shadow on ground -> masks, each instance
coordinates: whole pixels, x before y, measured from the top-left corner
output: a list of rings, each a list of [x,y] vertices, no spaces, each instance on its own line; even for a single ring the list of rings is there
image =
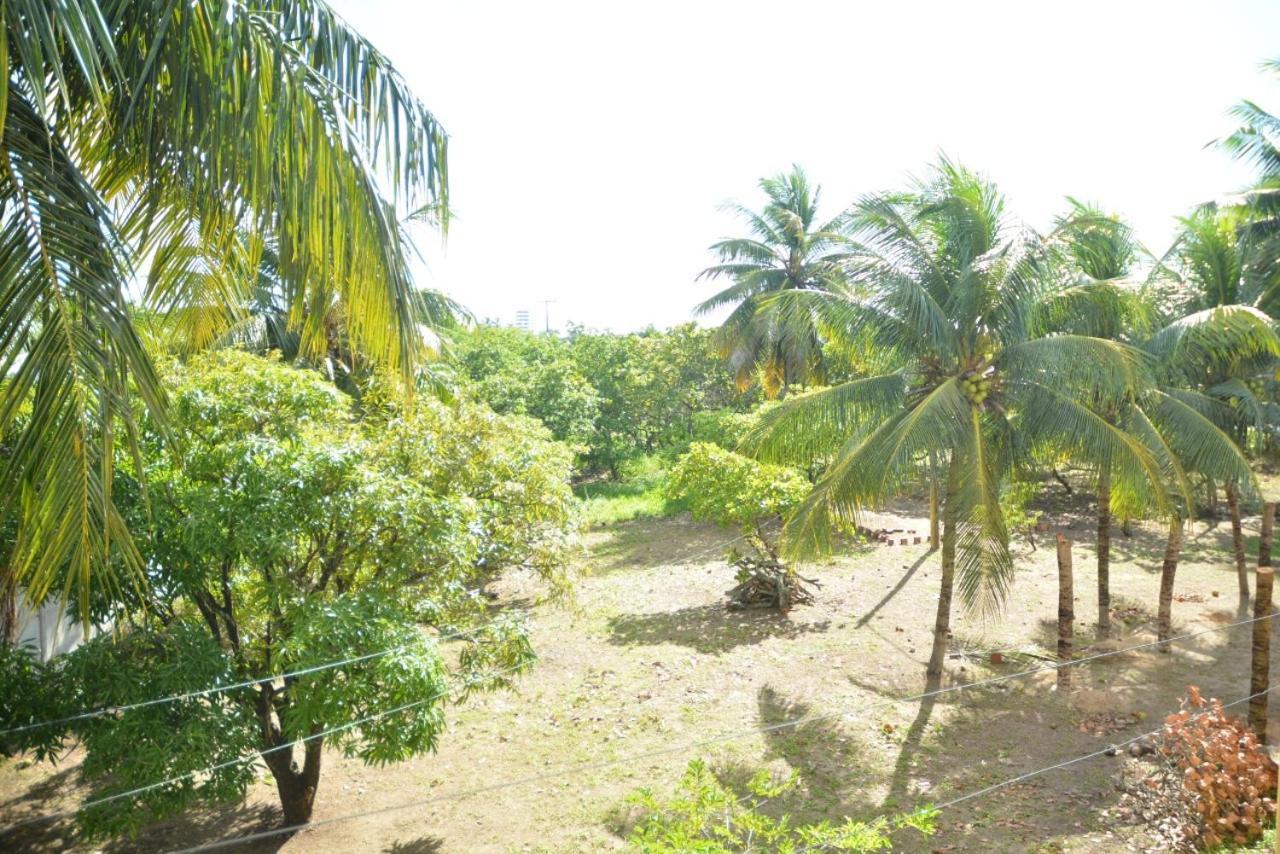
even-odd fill
[[[721,654],[745,645],[756,644],[773,639],[795,639],[809,634],[825,632],[831,627],[828,620],[810,623],[800,622],[771,610],[751,610],[729,611],[721,602],[675,610],[642,614],[622,614],[611,618],[608,623],[610,643],[617,645],[656,645],[669,643],[688,647],[705,654]]]
[[[612,526],[591,544],[591,571],[597,575],[606,575],[617,570],[650,568],[660,566],[705,565],[722,561],[728,548],[728,542],[735,539],[734,533],[712,525],[694,522],[685,515],[676,519],[657,520],[645,519],[629,521]]]
[[[436,854],[445,850],[443,840],[430,836],[425,836],[412,840],[395,842],[383,849],[386,854]]]
[[[998,684],[961,688],[965,683],[1023,671],[1026,664],[1012,662],[978,668],[969,665],[963,679],[954,660],[943,693],[905,705],[895,702],[897,696],[919,694],[924,682],[891,688],[850,675],[849,683],[886,699],[885,715],[892,731],[875,732],[873,719],[831,728],[846,735],[856,729],[864,741],[881,735],[895,744],[887,794],[877,807],[853,802],[854,815],[894,814],[980,790],[1156,729],[1165,715],[1176,711],[1189,683],[1229,702],[1247,693],[1248,678],[1242,656],[1235,667],[1204,668],[1204,660],[1218,660],[1227,649],[1248,643],[1248,627],[1183,640],[1169,656],[1147,649],[1093,662],[1074,669],[1074,690],[1064,697],[1053,688],[1057,676],[1052,670]],[[939,820],[939,835],[927,841],[895,839],[895,850],[926,851],[953,845],[959,850],[1022,850],[1096,826],[1098,810],[1115,799],[1110,779],[1119,770],[1122,759],[1099,757],[1041,774],[949,809]],[[823,756],[836,756],[843,746],[839,739],[813,726],[802,749],[822,766]],[[866,773],[868,782],[884,778],[873,759]],[[1150,639],[1149,633],[1122,640],[1122,645],[1138,644]],[[912,718],[904,728],[893,720],[906,714]],[[847,767],[845,774],[859,774],[857,768]],[[772,697],[770,705],[787,705]]]

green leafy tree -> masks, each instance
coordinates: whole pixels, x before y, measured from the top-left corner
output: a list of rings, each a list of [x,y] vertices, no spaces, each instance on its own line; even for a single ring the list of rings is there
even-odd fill
[[[702,315],[732,305],[732,312],[719,329],[718,340],[741,388],[760,380],[769,398],[785,392],[791,384],[823,379],[822,341],[815,326],[781,322],[767,302],[769,295],[789,290],[842,293],[846,287],[847,235],[844,215],[825,221],[818,219],[820,188],[812,185],[798,165],[789,172],[759,181],[768,202],[758,213],[736,203],[725,206],[748,225],[751,236],[721,240],[710,247],[721,262],[702,271],[699,278],[729,278],[733,284],[698,305],[694,311]]]
[[[1158,493],[1164,474],[1149,448],[1096,413],[1097,408],[1130,398],[1145,382],[1142,354],[1124,344],[1085,334],[1049,333],[1049,321],[1061,308],[1064,294],[1081,306],[1094,299],[1088,290],[1071,294],[1051,252],[1038,237],[1011,224],[995,186],[945,159],[909,192],[864,197],[850,213],[860,296],[796,291],[773,298],[781,315],[799,314],[802,328],[817,317],[830,338],[870,336],[903,366],[890,372],[844,383],[783,404],[764,416],[746,445],[766,461],[800,464],[830,459],[811,493],[786,524],[786,541],[799,554],[830,549],[832,535],[865,509],[897,494],[913,481],[940,478],[942,485],[941,575],[933,647],[927,672],[930,688],[941,684],[955,585],[969,607],[999,608],[1012,579],[1007,527],[1000,508],[1000,485],[1011,473],[1030,464],[1030,448],[1053,447],[1073,458],[1087,461],[1110,460],[1113,480],[1135,493]]]
[[[566,343],[557,338],[512,328],[481,326],[458,337],[456,355],[458,364],[470,383],[471,393],[498,412],[532,416],[548,427],[554,437],[586,453],[595,436],[601,403],[599,393],[581,372]]]
[[[799,782],[796,774],[780,781],[764,771],[751,778],[743,795],[726,787],[702,760],[694,760],[688,766],[671,798],[661,798],[645,787],[628,800],[641,815],[628,837],[630,849],[648,854],[660,854],[697,851],[712,854],[758,851],[798,854],[802,852],[868,852],[892,849],[892,834],[909,828],[927,837],[933,833],[935,812],[927,809],[908,815],[862,822],[849,818],[840,823],[825,821],[809,824],[795,822],[787,815],[777,816],[771,806],[780,797],[794,790]]]
[[[607,472],[616,479],[624,462],[657,449],[664,435],[671,429],[673,417],[683,420],[679,405],[679,395],[664,378],[654,348],[660,338],[658,334],[619,334],[590,332],[579,329],[571,333],[570,344],[574,361],[598,395],[600,406],[587,457],[589,470]]]
[[[694,442],[688,452],[677,461],[666,484],[667,498],[688,506],[694,518],[737,529],[750,552],[731,548],[730,561],[737,569],[737,586],[729,593],[732,602],[743,605],[767,604],[786,611],[795,603],[808,600],[811,595],[806,588],[807,582],[780,558],[776,530],[782,519],[796,507],[808,492],[809,484],[803,476],[789,468],[761,463],[715,445]]]
[[[286,825],[309,821],[316,797],[325,747],[378,766],[434,749],[444,726],[444,708],[473,691],[503,686],[532,663],[532,651],[517,621],[489,621],[482,586],[506,566],[527,566],[560,590],[574,543],[573,498],[567,487],[569,453],[529,420],[500,418],[482,407],[399,402],[389,381],[370,391],[365,419],[357,422],[350,402],[318,374],[239,352],[224,351],[171,367],[169,422],[177,433],[176,455],[144,418],[146,504],[130,501],[154,594],[146,609],[134,607],[116,635],[94,640],[55,665],[62,688],[78,708],[114,706],[352,659],[348,664],[177,703],[149,706],[73,724],[87,751],[83,771],[97,795],[79,816],[90,836],[128,832],[198,801],[238,799],[252,779],[258,751],[275,781]],[[447,657],[426,627],[467,634]],[[173,781],[124,798],[111,796],[164,780]],[[125,481],[121,494],[139,492]]]
[[[381,54],[317,0],[142,2],[12,0],[0,10],[0,326],[0,428],[11,450],[0,477],[5,510],[23,514],[13,569],[35,601],[68,582],[84,588],[108,571],[140,583],[146,566],[111,498],[112,440],[139,399],[156,420],[164,413],[164,393],[126,306],[125,291],[137,267],[177,243],[229,249],[238,234],[276,243],[289,318],[302,331],[304,350],[321,352],[323,309],[340,304],[351,346],[379,362],[411,368],[420,357],[419,317],[400,215],[428,204],[447,222],[446,138],[442,129]],[[18,425],[16,414],[30,404],[32,418]],[[228,295],[212,292],[208,303],[229,302]]]

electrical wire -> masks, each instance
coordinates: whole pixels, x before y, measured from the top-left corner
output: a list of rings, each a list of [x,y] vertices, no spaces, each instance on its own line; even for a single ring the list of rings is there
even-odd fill
[[[399,652],[408,648],[411,644],[402,644],[390,648],[345,659],[333,661],[284,673],[245,680],[240,682],[133,703],[103,707],[60,718],[22,725],[0,731],[0,738],[13,734],[39,728],[67,724],[82,720],[123,713],[131,710],[187,700],[207,697],[260,684],[298,677],[374,659]],[[492,626],[493,622],[470,629],[434,638],[437,643],[462,638]]]
[[[1107,755],[1113,755],[1122,748],[1146,738],[1154,736],[1161,732],[1162,728],[1141,734],[1122,742],[1112,744],[1105,748],[1033,771],[1022,774],[951,799],[936,806],[936,810],[941,811],[969,800],[974,799],[1034,777],[1097,757]],[[1223,709],[1244,703],[1270,692],[1280,686],[1272,685],[1260,692],[1223,704]],[[1189,716],[1193,719],[1212,713],[1212,709]]]
[[[84,802],[76,808],[25,819],[6,828],[6,832],[28,825],[51,819],[66,817],[91,808],[149,792],[171,784],[181,782],[258,759],[279,751],[290,750],[296,745],[306,743],[355,728],[375,720],[415,708],[447,696],[447,689],[426,697],[357,719],[338,726],[269,748],[132,789]],[[526,662],[520,662],[487,674],[487,679],[514,672],[524,666]]]
[[[799,717],[765,726],[724,734],[690,742],[593,762],[567,764],[537,775],[492,783],[409,802],[305,823],[292,825],[212,842],[180,850],[180,854],[220,849],[289,833],[301,832],[339,822],[369,817],[444,801],[458,799],[544,781],[575,772],[585,772],[692,750],[753,735],[765,735],[811,723],[846,716],[845,711]],[[885,702],[914,702],[968,689],[991,685],[1041,672],[1051,671],[1163,644],[1181,641],[1280,616],[1280,612],[1173,637],[1166,640],[1140,644],[1065,662],[1061,662],[982,680],[954,685],[903,698],[894,698]]]

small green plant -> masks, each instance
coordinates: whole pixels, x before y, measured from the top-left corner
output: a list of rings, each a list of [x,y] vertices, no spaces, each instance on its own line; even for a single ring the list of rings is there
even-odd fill
[[[687,504],[694,518],[738,529],[750,551],[730,549],[730,561],[738,568],[737,585],[730,593],[731,601],[741,605],[770,605],[786,611],[792,604],[812,599],[808,587],[814,583],[800,577],[780,557],[775,528],[806,496],[810,486],[801,474],[791,468],[761,463],[715,445],[698,442],[675,465],[668,480],[667,498]]]
[[[632,850],[653,854],[694,851],[715,854],[723,852],[822,852],[826,851],[863,852],[886,850],[892,846],[891,833],[909,827],[927,836],[933,833],[935,811],[929,808],[894,818],[881,817],[865,822],[848,819],[838,824],[828,821],[811,824],[794,823],[786,813],[774,818],[763,811],[773,801],[798,787],[797,774],[781,780],[762,770],[747,785],[748,794],[740,796],[723,785],[702,759],[691,761],[671,799],[660,799],[650,789],[642,788],[627,800],[642,813],[628,838]]]
[[[1029,506],[1038,496],[1040,488],[1038,482],[1016,480],[1012,480],[1005,483],[1000,493],[999,504],[1008,531],[1023,534],[1033,549],[1035,548],[1034,532],[1042,514],[1040,510],[1033,509]]]

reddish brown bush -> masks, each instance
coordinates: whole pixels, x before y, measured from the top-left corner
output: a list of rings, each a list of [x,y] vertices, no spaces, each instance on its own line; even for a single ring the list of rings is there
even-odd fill
[[[1204,700],[1196,687],[1190,686],[1180,711],[1167,717],[1156,748],[1181,773],[1184,797],[1193,820],[1184,830],[1192,843],[1207,847],[1229,842],[1244,844],[1261,836],[1264,825],[1276,810],[1277,767],[1244,721],[1227,716],[1219,699]]]

